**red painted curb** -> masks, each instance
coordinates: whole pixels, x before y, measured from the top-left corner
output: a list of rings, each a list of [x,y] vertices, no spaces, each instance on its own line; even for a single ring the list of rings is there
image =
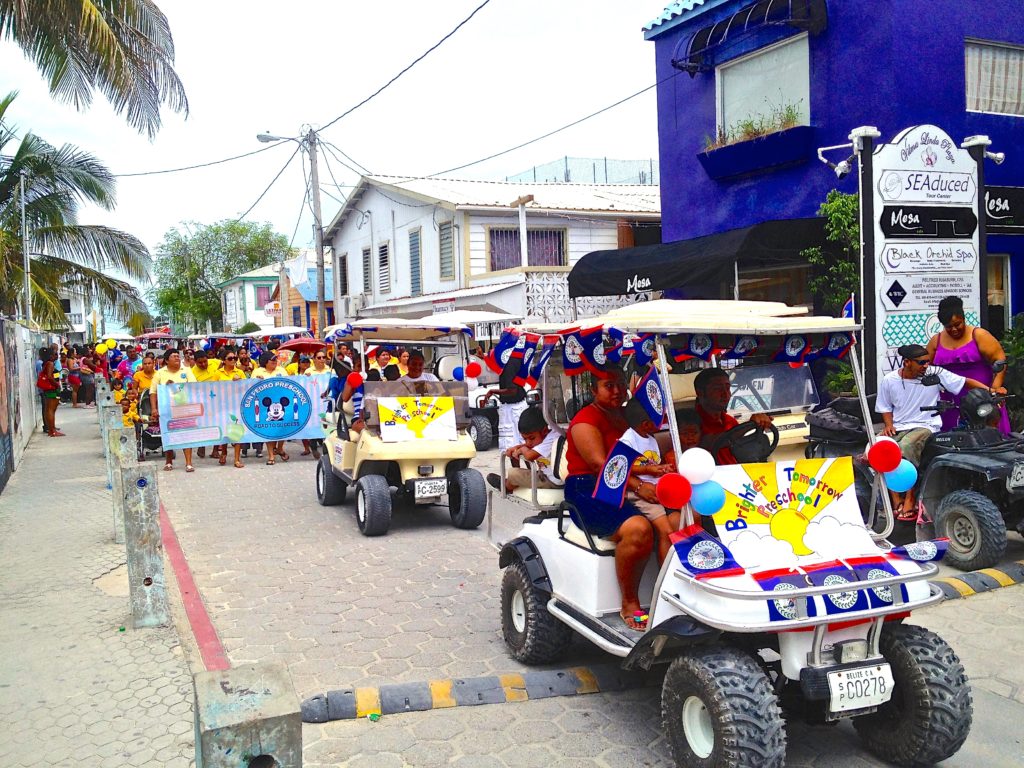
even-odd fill
[[[160,502],[160,520],[163,545],[173,568],[189,623],[207,671],[226,670],[230,668],[230,663],[207,611],[173,527],[162,502]]]

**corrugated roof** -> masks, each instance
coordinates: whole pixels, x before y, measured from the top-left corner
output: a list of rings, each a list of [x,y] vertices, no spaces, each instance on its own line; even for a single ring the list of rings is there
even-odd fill
[[[678,0],[669,4],[659,16],[643,27],[646,39],[652,39],[668,29],[661,29],[669,24],[673,26],[684,21],[689,17],[698,15],[716,6],[721,5],[729,0]]]
[[[566,210],[590,212],[615,212],[645,214],[660,214],[660,188],[654,185],[514,182],[448,179],[440,178],[409,179],[396,176],[369,176],[365,178],[372,183],[463,208],[509,207],[512,202],[527,195],[534,195],[534,201],[527,204],[527,210]]]

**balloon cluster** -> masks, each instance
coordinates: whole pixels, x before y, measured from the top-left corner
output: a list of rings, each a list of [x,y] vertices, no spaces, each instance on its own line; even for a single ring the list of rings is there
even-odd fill
[[[679,461],[679,472],[665,475],[659,479],[656,490],[660,504],[669,509],[678,509],[688,503],[701,515],[712,515],[717,512],[724,506],[726,498],[724,489],[719,483],[711,479],[715,469],[714,457],[706,450],[701,448],[691,448],[683,453]]]
[[[460,366],[453,369],[452,374],[454,380],[459,381],[463,381],[465,378],[465,370]]]
[[[894,492],[900,493],[910,490],[916,482],[918,475],[916,467],[908,460],[902,457],[902,452],[897,442],[889,437],[879,437],[874,444],[870,446],[866,454],[869,465],[875,470],[884,474],[887,487]]]
[[[465,368],[465,376],[471,378],[479,377],[482,372],[482,367],[477,361],[471,361]]]

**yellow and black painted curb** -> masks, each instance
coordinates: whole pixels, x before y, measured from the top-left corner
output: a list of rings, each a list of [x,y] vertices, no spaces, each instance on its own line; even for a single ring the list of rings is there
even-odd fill
[[[389,684],[378,687],[359,687],[334,690],[308,698],[301,703],[302,721],[309,723],[322,723],[335,720],[368,717],[375,720],[382,715],[466,706],[526,701],[559,696],[567,696],[623,690],[649,685],[647,673],[626,671],[615,665],[596,665],[563,670],[535,671],[459,679],[438,679],[422,682]]]
[[[1007,564],[1002,564],[997,568],[987,568],[976,571],[963,573],[953,577],[941,577],[930,580],[942,590],[947,600],[963,598],[1002,587],[1024,583],[1024,559]]]

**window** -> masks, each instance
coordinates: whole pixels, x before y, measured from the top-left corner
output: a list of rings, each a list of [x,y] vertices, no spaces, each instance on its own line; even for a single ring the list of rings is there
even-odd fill
[[[564,229],[528,229],[527,236],[528,264],[533,267],[552,267],[567,266],[565,241],[566,234]],[[489,228],[490,271],[495,271],[521,267],[520,241],[520,233],[518,228]]]
[[[971,111],[1024,116],[1024,47],[968,41],[965,46],[966,110]]]
[[[438,226],[440,279],[444,280],[450,280],[455,279],[453,222],[452,221],[441,222]]]
[[[292,318],[293,326],[300,327],[302,326],[302,321],[301,308],[297,306],[292,307]]]
[[[271,300],[271,286],[256,286],[255,291],[255,302],[257,309],[262,310]]]
[[[719,135],[724,133],[741,137],[752,132],[756,136],[796,125],[808,125],[810,121],[809,51],[808,37],[804,34],[719,66],[716,71],[717,105],[717,124]]]
[[[410,231],[408,235],[409,241],[409,261],[411,288],[411,296],[420,296],[422,292],[421,258],[421,230],[418,228]]]
[[[59,299],[62,310],[65,314],[71,313],[71,303],[70,299]]]
[[[386,293],[390,292],[390,254],[389,243],[384,243],[378,246],[378,288],[380,293]]]
[[[372,290],[371,267],[371,248],[364,248],[362,252],[363,293],[370,293]]]
[[[331,306],[326,306],[326,325],[330,326],[335,324],[335,319],[334,308]]]
[[[349,293],[348,267],[347,260],[347,252],[339,257],[337,267],[339,274],[339,296],[347,296]]]

